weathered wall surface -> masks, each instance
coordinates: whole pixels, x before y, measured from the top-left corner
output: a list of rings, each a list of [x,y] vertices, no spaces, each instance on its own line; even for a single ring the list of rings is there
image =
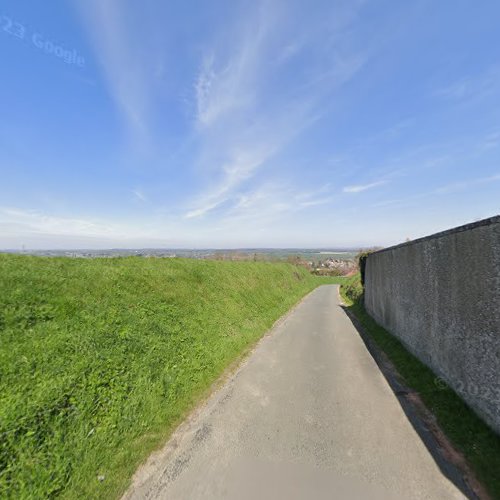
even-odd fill
[[[374,319],[402,341],[408,349],[442,378],[492,427],[500,434],[500,216],[498,216],[376,252],[369,256],[366,263],[365,282],[365,307]]]

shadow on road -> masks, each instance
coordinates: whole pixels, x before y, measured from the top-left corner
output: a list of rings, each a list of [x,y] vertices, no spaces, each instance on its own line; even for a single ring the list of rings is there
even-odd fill
[[[340,305],[357,331],[388,383],[411,424],[426,447],[444,476],[448,478],[466,497],[471,499],[490,498],[486,495],[478,496],[471,488],[464,478],[466,471],[461,469],[447,458],[445,447],[453,453],[452,445],[440,442],[432,428],[437,428],[436,422],[429,422],[423,412],[428,410],[421,409],[415,400],[421,401],[415,392],[404,385],[396,369],[384,353],[370,336],[353,312],[350,306]]]

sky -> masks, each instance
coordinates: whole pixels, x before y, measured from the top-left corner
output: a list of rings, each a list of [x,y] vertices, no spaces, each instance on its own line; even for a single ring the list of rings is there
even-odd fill
[[[246,248],[271,247],[350,248],[391,245],[500,213],[500,4],[497,0],[365,0],[215,0],[209,1],[53,0],[49,2],[4,0],[0,1],[0,249],[141,248]]]

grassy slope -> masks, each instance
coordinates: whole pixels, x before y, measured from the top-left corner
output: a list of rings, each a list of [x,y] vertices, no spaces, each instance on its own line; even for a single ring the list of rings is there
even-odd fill
[[[91,260],[0,255],[0,497],[42,497],[62,495],[67,498],[110,498],[122,492],[137,465],[160,443],[231,362],[238,358],[282,315],[302,297],[319,284],[335,280],[315,278],[303,270],[286,264],[215,262],[178,259],[152,259],[128,258]]]
[[[365,310],[362,304],[363,290],[359,274],[347,280],[341,286],[341,294],[346,304],[378,346],[385,352],[398,371],[407,386],[419,393],[426,406],[435,416],[440,427],[455,446],[462,452],[480,480],[494,498],[500,499],[500,436],[496,435],[468,406],[427,367],[405,349],[401,342],[374,321]]]

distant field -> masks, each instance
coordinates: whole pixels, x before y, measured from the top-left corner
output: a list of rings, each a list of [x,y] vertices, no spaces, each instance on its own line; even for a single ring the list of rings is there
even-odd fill
[[[303,296],[321,283],[332,283],[335,279],[313,277],[304,270],[290,265],[259,262],[221,262],[179,259],[144,259],[135,257],[108,259],[79,259],[0,255],[0,498],[42,498],[60,496],[67,498],[111,498],[120,494],[138,464],[165,439],[173,428],[231,362],[238,358],[282,315]]]
[[[27,250],[23,252],[31,255],[44,256],[51,256],[84,257],[90,258],[97,257],[116,257],[141,256],[174,257],[193,258],[200,259],[212,258],[216,256],[224,256],[228,257],[245,256],[251,260],[282,260],[286,261],[288,257],[299,257],[305,260],[316,260],[330,257],[335,259],[344,260],[354,259],[359,250],[317,249],[231,249],[160,249],[151,248],[147,249],[119,249],[97,250],[79,249],[81,250]],[[10,253],[19,253],[18,250]]]

